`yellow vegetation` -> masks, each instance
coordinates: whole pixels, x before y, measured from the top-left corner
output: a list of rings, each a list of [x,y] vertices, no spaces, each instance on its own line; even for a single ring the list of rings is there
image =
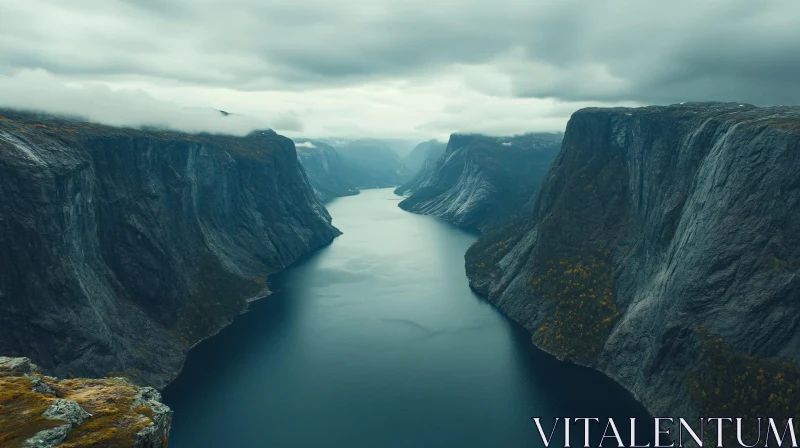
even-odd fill
[[[544,298],[555,302],[555,309],[553,313],[534,334],[534,341],[561,357],[588,362],[595,356],[608,336],[612,324],[620,315],[616,307],[613,290],[613,279],[604,259],[610,252],[598,253],[585,257],[579,255],[569,260],[549,261],[544,272],[540,275],[531,275],[528,280],[531,290]]]
[[[745,435],[745,442],[752,443],[758,436],[755,422],[758,417],[766,418],[771,417],[782,422],[780,428],[785,427],[786,418],[795,417],[796,432],[800,434],[800,422],[796,418],[800,413],[800,368],[797,363],[775,358],[761,358],[737,353],[720,338],[711,335],[698,328],[696,332],[703,338],[703,353],[702,362],[689,375],[689,389],[692,398],[699,408],[701,415],[716,416],[729,415],[743,418],[749,424],[742,426],[747,429],[756,431]],[[731,431],[731,438],[725,441],[736,447],[735,433]],[[716,437],[714,433],[709,433],[707,437]],[[708,430],[715,431],[714,427]]]
[[[146,406],[141,406],[131,409],[139,388],[120,378],[59,380],[36,374],[57,391],[59,397],[76,402],[92,416],[70,431],[60,448],[131,446],[137,433],[152,423],[153,410]],[[57,397],[33,392],[31,380],[24,376],[0,376],[0,446],[17,446],[40,431],[62,425],[67,422],[47,418],[42,415]]]
[[[32,383],[28,378],[20,376],[0,377],[0,446],[18,446],[25,440],[33,436],[40,431],[63,425],[65,421],[48,419],[42,415],[56,397],[40,394],[32,391]]]
[[[152,423],[153,410],[143,405],[132,410],[133,401],[139,389],[123,379],[108,378],[101,380],[63,380],[56,385],[56,389],[63,398],[75,401],[93,416],[70,432],[61,447],[66,448],[89,447],[108,447],[131,446],[137,433]]]

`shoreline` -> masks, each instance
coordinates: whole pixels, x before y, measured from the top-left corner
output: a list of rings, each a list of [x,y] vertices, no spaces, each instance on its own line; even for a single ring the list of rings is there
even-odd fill
[[[602,374],[613,381],[623,389],[653,417],[655,413],[642,400],[636,393],[623,384],[616,378],[606,371],[589,364],[580,363],[571,359],[563,358],[541,346],[533,341],[533,333],[518,321],[508,314],[500,307],[473,287],[471,280],[467,277],[469,287],[476,295],[489,304],[501,314],[516,324],[531,336],[530,343],[537,349],[561,362],[567,363],[593,370]],[[422,216],[427,216],[444,222],[457,229],[470,231],[448,220],[436,216],[418,213],[400,208],[405,212]],[[483,232],[475,228],[471,233],[478,234],[479,238],[484,236]],[[466,256],[466,251],[462,256]],[[404,196],[396,195],[402,198]]]
[[[195,342],[184,351],[179,369],[162,385],[152,386],[159,391],[162,391],[177,379],[185,366],[186,361],[191,351],[200,344],[205,341],[216,336],[235,322],[236,318],[249,312],[251,303],[265,299],[272,295],[276,291],[270,290],[272,276],[282,273],[296,265],[298,263],[314,255],[334,242],[342,233],[340,231],[331,241],[314,249],[307,253],[302,255],[283,268],[267,274],[265,278],[266,282],[266,286],[257,294],[245,300],[244,306],[241,311],[233,315],[224,323],[218,328],[208,335]]]

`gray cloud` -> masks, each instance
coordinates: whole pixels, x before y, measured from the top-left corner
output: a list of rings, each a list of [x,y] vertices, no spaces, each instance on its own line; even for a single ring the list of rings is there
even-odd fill
[[[405,118],[408,132],[422,132],[435,124],[480,128],[493,121],[495,130],[517,128],[531,115],[542,118],[558,113],[558,118],[529,125],[562,126],[567,116],[559,105],[668,103],[693,100],[726,100],[765,104],[800,103],[800,26],[800,3],[795,0],[673,0],[666,2],[631,0],[532,2],[509,0],[465,3],[461,0],[379,0],[353,3],[349,0],[295,0],[291,1],[223,0],[30,0],[0,4],[0,72],[9,75],[25,69],[43,69],[62,81],[131,86],[184,103],[187,97],[174,92],[204,89],[203,95],[221,99],[248,92],[261,99],[280,100],[280,108],[267,111],[243,100],[226,100],[273,117],[289,131],[371,133],[374,126],[395,135],[400,127],[388,121]],[[489,98],[528,110],[528,99],[553,99],[535,104],[546,109],[516,116],[502,111],[477,123],[462,121],[478,113],[454,113]],[[351,122],[335,117],[326,125],[318,121],[325,114],[314,107],[322,100],[325,111],[337,104]],[[429,102],[415,96],[415,103],[386,91],[405,92],[409,89],[429,94]],[[414,121],[392,107],[418,107]]]
[[[296,132],[300,132],[304,131],[305,127],[301,120],[296,112],[290,112],[275,118],[273,122],[274,127],[279,130]]]
[[[82,117],[94,122],[115,126],[156,126],[189,132],[207,132],[237,135],[244,135],[256,129],[296,130],[297,121],[292,122],[290,117],[276,117],[270,126],[267,122],[250,117],[239,115],[223,116],[220,111],[212,108],[183,107],[177,104],[157,100],[142,91],[115,91],[102,86],[65,85],[48,73],[40,71],[24,71],[10,77],[0,76],[0,106]]]

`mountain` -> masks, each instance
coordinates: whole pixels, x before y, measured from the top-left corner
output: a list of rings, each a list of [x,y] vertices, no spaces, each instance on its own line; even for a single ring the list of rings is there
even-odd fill
[[[265,278],[308,253],[327,244],[339,233],[303,173],[292,141],[271,131],[255,132],[245,137],[116,128],[69,119],[0,109],[0,341],[0,355],[30,357],[49,374],[65,377],[125,376],[142,385],[162,387],[178,374],[189,347],[219,330],[245,309],[248,299],[266,294]]]
[[[414,147],[413,150],[403,157],[402,160],[403,165],[413,172],[418,173],[429,158],[438,159],[444,152],[446,148],[446,143],[440,142],[436,140],[430,140],[419,144]]]
[[[431,171],[429,162],[427,170],[423,170],[423,177],[398,190],[411,190],[411,195],[400,203],[400,208],[417,213],[432,215],[467,228],[484,229],[516,211],[531,196],[542,180],[550,163],[558,152],[562,137],[560,134],[532,134],[510,137],[491,137],[487,136],[454,134],[450,138],[444,154]]]
[[[311,184],[320,195],[321,200],[326,201],[338,197],[359,194],[355,182],[368,176],[362,170],[343,160],[334,148],[322,142],[303,139],[295,139],[297,153],[299,161],[305,170]]]
[[[654,415],[707,416],[713,415],[791,417],[800,412],[800,351],[800,108],[704,103],[629,109],[582,109],[571,116],[559,155],[520,221],[482,237],[466,254],[467,273],[472,287],[533,333],[533,342],[552,354],[601,370],[631,391]]]
[[[447,147],[446,143],[439,145],[427,145],[422,148],[429,149],[426,152],[426,158],[421,165],[412,179],[397,187],[394,191],[395,194],[403,196],[409,195],[415,191],[428,179],[434,174],[437,169]],[[419,145],[421,147],[424,143]]]
[[[401,163],[400,158],[387,141],[373,139],[337,140],[334,145],[341,158],[360,170],[366,176],[354,179],[358,188],[381,188],[399,185],[412,177],[413,173]]]

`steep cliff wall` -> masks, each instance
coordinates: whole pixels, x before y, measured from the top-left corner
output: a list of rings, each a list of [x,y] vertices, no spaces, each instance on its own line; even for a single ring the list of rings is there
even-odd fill
[[[6,111],[0,111],[0,354],[29,357],[53,375],[99,377],[114,371],[144,385],[163,386],[177,374],[189,347],[218,330],[245,308],[247,299],[264,293],[264,276],[285,267],[306,253],[330,242],[338,234],[299,166],[293,142],[272,132],[258,132],[242,138],[113,128],[64,119]]]
[[[327,201],[336,197],[348,196],[358,194],[359,191],[354,181],[363,176],[356,167],[351,166],[341,158],[334,148],[324,143],[307,140],[296,140],[297,146],[298,159],[305,170],[309,180],[323,201]]]
[[[511,214],[520,206],[529,199],[543,178],[550,163],[557,154],[562,137],[558,134],[534,134],[512,137],[490,137],[478,135],[465,135],[453,134],[450,139],[443,157],[437,162],[437,166],[426,179],[416,183],[410,196],[400,203],[400,208],[417,213],[433,215],[463,227],[482,229],[494,224],[501,217]]]
[[[631,109],[585,109],[574,113],[568,125],[562,149],[522,219],[481,239],[465,256],[471,286],[532,332],[534,342],[551,353],[600,369],[632,391],[653,413],[661,415],[790,416],[800,414],[800,372],[795,360],[800,356],[800,108],[763,108],[734,104],[689,104]]]

